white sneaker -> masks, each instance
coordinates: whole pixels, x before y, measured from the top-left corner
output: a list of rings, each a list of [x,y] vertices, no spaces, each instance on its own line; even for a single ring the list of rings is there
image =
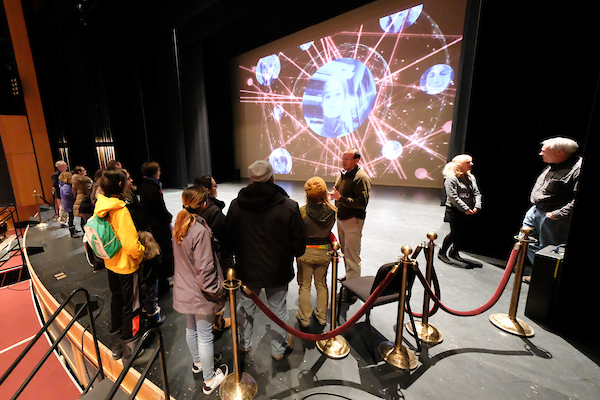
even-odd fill
[[[213,392],[224,380],[228,374],[228,367],[225,363],[215,370],[215,374],[209,383],[204,382],[203,389],[203,393],[207,395]]]
[[[198,374],[202,372],[202,367],[200,362],[196,363],[193,363],[192,366],[192,371],[194,374]],[[220,353],[216,353],[214,356],[214,363],[215,365],[221,362],[222,358],[222,354]]]

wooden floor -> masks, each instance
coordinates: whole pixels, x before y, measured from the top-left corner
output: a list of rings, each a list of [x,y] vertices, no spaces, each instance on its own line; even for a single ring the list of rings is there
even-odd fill
[[[372,360],[364,317],[344,335],[352,347],[351,355],[341,360],[330,359],[320,353],[313,342],[297,340],[293,353],[284,362],[270,359],[269,329],[272,323],[260,312],[257,317],[252,349],[240,367],[258,382],[258,399],[397,399],[401,398],[424,399],[600,399],[600,371],[597,359],[523,315],[528,288],[525,284],[521,290],[517,315],[533,327],[536,336],[524,338],[503,332],[489,322],[489,314],[509,312],[512,277],[503,296],[489,311],[475,317],[456,317],[440,311],[429,321],[444,334],[444,342],[434,346],[424,345],[419,357],[419,365],[411,372],[395,370],[379,358]],[[449,228],[443,222],[444,208],[440,206],[440,192],[436,190],[377,186],[373,188],[363,235],[362,257],[363,275],[373,275],[382,264],[395,261],[404,244],[414,248],[427,239],[427,232],[437,232],[439,243]],[[88,288],[98,305],[97,323],[100,341],[108,343],[110,295],[105,270],[94,274],[86,262],[81,239],[70,239],[68,230],[51,221],[47,229],[30,229],[28,242],[32,246],[43,246],[46,251],[31,256],[31,262],[43,283],[58,298],[81,286]],[[435,266],[440,282],[443,302],[452,309],[463,311],[475,309],[489,300],[498,285],[511,249],[507,247],[505,260],[480,259],[484,268],[467,270],[445,265],[436,259]],[[172,310],[172,295],[168,294],[159,301],[167,320],[161,329],[166,343],[168,372],[172,396],[177,400],[204,397],[201,393],[202,380],[191,373],[191,358],[185,342],[185,317]],[[373,309],[372,324],[375,329],[375,345],[395,338],[394,326],[397,320],[397,304],[390,304]],[[228,204],[248,182],[219,183],[219,198]],[[226,332],[214,341],[216,351],[222,352],[226,362],[232,370],[231,332]],[[298,328],[298,323],[293,316],[297,307],[298,286],[295,280],[290,283],[288,299],[289,324]],[[165,190],[165,201],[174,216],[181,210],[181,190]],[[293,199],[304,205],[303,185],[298,182],[279,182]],[[411,303],[414,311],[421,310],[423,289],[416,283]],[[342,310],[343,316],[350,317],[361,307],[358,302]],[[160,386],[159,375],[153,371],[150,378]],[[409,348],[415,342],[404,333]],[[425,261],[422,255],[419,260],[422,269]],[[219,398],[215,391],[209,398]]]

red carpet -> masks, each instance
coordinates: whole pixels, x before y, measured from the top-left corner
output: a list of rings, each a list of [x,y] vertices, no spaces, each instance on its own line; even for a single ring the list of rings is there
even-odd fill
[[[0,289],[0,319],[1,323],[0,336],[0,375],[4,373],[41,327],[33,303],[29,280]],[[55,355],[51,355],[43,366],[19,397],[20,400],[38,399],[53,400],[65,400],[78,399],[81,394]],[[9,399],[19,387],[49,348],[48,340],[43,336],[10,376],[0,387],[0,399]]]

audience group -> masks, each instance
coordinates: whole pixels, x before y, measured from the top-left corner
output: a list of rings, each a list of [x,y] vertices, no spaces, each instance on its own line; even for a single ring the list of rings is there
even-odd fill
[[[141,166],[142,182],[136,188],[128,171],[117,161],[112,161],[105,169],[97,171],[92,182],[82,165],[68,172],[66,163],[58,161],[52,179],[55,191],[57,216],[63,226],[69,227],[70,237],[81,237],[73,219],[79,216],[81,229],[92,216],[107,219],[121,243],[121,249],[110,259],[94,261],[106,267],[111,295],[111,312],[110,347],[114,359],[130,360],[145,326],[154,327],[161,325],[166,318],[161,312],[158,298],[173,286],[173,308],[186,316],[186,341],[192,357],[192,372],[204,376],[204,394],[210,393],[222,383],[229,371],[226,364],[219,365],[223,355],[214,353],[214,332],[228,329],[232,320],[223,317],[226,295],[223,286],[225,271],[232,266],[244,285],[257,294],[264,290],[267,304],[272,312],[286,324],[289,320],[287,304],[288,285],[296,275],[299,286],[299,305],[295,315],[302,330],[309,330],[312,318],[321,328],[327,324],[328,292],[326,281],[331,243],[336,240],[331,228],[337,222],[346,275],[350,279],[361,275],[361,239],[371,185],[370,176],[359,166],[360,154],[357,149],[347,149],[342,156],[342,169],[330,193],[323,178],[313,177],[305,182],[306,204],[301,207],[275,182],[273,168],[268,161],[258,160],[248,167],[249,185],[241,189],[224,215],[225,203],[217,198],[217,184],[211,176],[198,177],[182,194],[182,208],[172,225],[173,216],[167,209],[163,196],[160,164],[150,161]],[[557,138],[544,142],[540,155],[549,166],[539,178],[532,194],[532,205],[523,226],[532,226],[543,234],[564,235],[574,203],[581,158],[574,156],[577,145],[573,140]],[[482,266],[462,259],[459,254],[474,217],[482,208],[482,197],[472,172],[473,158],[462,153],[444,167],[445,187],[447,195],[445,221],[450,223],[450,233],[445,237],[438,256],[443,262],[471,268]],[[237,307],[238,351],[244,353],[251,350],[257,304],[242,290]],[[294,346],[293,336],[273,322],[270,331],[271,357],[279,361],[290,354]],[[340,301],[351,302],[356,298],[350,293],[340,293]],[[313,282],[316,289],[316,308],[311,303],[311,289]],[[560,229],[549,226],[565,220]],[[544,235],[539,237],[543,245],[548,241]]]
[[[298,261],[299,307],[295,315],[302,329],[308,329],[312,317],[321,328],[327,324],[328,291],[325,279],[330,259],[329,253],[338,207],[331,203],[326,184],[322,178],[314,177],[305,182],[306,204],[301,207],[275,182],[273,168],[267,161],[258,160],[247,169],[251,182],[231,203],[226,216],[223,211],[226,204],[217,198],[217,184],[211,176],[198,177],[182,194],[182,208],[175,220],[165,205],[160,178],[161,168],[155,161],[142,164],[142,181],[136,187],[129,173],[118,161],[112,161],[90,179],[85,168],[78,165],[70,172],[65,161],[58,161],[52,179],[55,190],[57,220],[70,231],[70,237],[81,238],[84,225],[91,218],[106,218],[121,243],[121,249],[110,259],[100,259],[86,246],[88,257],[95,270],[106,267],[111,294],[111,310],[110,347],[114,359],[130,360],[145,328],[160,326],[167,319],[161,312],[158,299],[173,286],[173,308],[186,316],[186,339],[192,358],[192,372],[204,376],[203,392],[207,394],[217,388],[228,374],[227,364],[219,365],[223,355],[214,353],[214,333],[231,327],[231,318],[224,318],[226,295],[223,287],[224,273],[229,267],[234,267],[239,278],[255,293],[265,290],[268,306],[284,322],[288,322],[287,297],[289,284],[295,276],[294,260]],[[243,291],[238,302],[239,352],[248,352],[251,347],[256,305]],[[271,356],[280,361],[291,352],[294,346],[293,337],[274,324],[271,328]],[[313,282],[317,292],[316,308],[312,306],[310,293]],[[355,168],[360,156],[355,149],[350,149]],[[142,353],[133,360],[134,364],[144,362]],[[369,197],[362,193],[364,207]],[[74,217],[81,218],[77,227]]]

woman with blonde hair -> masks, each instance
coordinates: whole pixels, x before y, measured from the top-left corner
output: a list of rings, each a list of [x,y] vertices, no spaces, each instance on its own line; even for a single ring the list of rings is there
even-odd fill
[[[307,231],[307,243],[305,253],[297,259],[299,291],[299,307],[296,313],[296,317],[303,329],[308,329],[312,315],[316,320],[321,326],[325,326],[327,322],[328,292],[326,280],[327,270],[330,262],[329,247],[331,231],[336,219],[337,207],[330,203],[326,184],[321,177],[312,177],[304,184],[307,204],[300,208],[300,212]],[[311,306],[311,289],[313,278],[317,294],[315,309]]]
[[[466,154],[461,154],[453,158],[451,162],[447,163],[443,169],[444,183],[447,199],[444,221],[450,223],[450,231],[444,240],[437,257],[445,263],[461,266],[466,268],[481,267],[481,264],[466,260],[461,257],[459,252],[471,230],[472,218],[482,209],[482,196],[475,177],[471,172],[473,165],[473,160],[471,156]]]
[[[214,355],[213,336],[212,328],[216,313],[221,310],[226,300],[223,284],[224,278],[213,243],[213,234],[207,223],[200,215],[207,208],[208,192],[203,186],[192,186],[184,190],[182,194],[183,210],[178,214],[173,231],[173,249],[175,266],[173,296],[173,306],[175,310],[186,315],[186,340],[193,359],[192,369],[194,373],[203,373],[204,383],[203,390],[204,394],[209,394],[220,385],[228,374],[228,367],[224,364],[215,370],[214,365],[222,357]]]

